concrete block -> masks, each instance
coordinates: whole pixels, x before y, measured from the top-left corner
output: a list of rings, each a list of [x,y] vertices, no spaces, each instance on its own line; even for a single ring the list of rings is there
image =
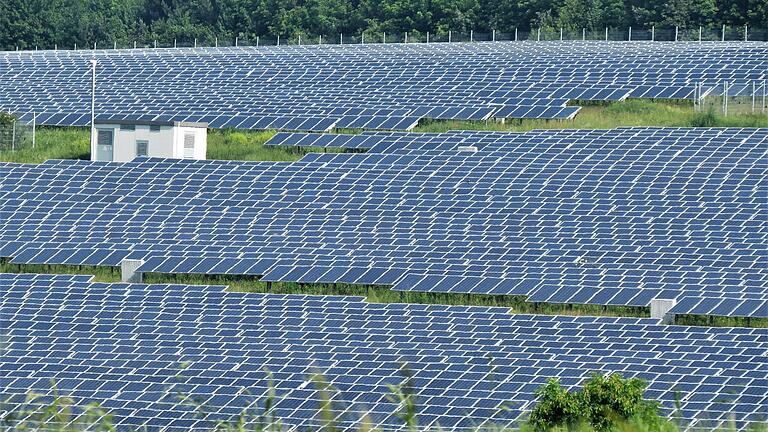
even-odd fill
[[[651,299],[651,317],[661,319],[663,323],[670,324],[674,322],[674,314],[670,314],[669,311],[676,305],[676,300],[672,299]]]
[[[142,283],[142,273],[135,271],[145,262],[142,260],[125,259],[121,263],[121,281],[125,282],[134,283]]]

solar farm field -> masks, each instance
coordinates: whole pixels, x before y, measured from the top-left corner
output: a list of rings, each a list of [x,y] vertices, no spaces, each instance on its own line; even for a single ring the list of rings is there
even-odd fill
[[[101,119],[146,120],[205,122],[214,128],[269,129],[308,131],[347,129],[411,130],[423,120],[572,119],[579,111],[578,101],[618,101],[631,98],[692,100],[722,94],[726,82],[731,96],[765,92],[767,47],[761,42],[684,43],[612,42],[490,43],[421,44],[365,44],[341,46],[305,46],[139,50],[13,52],[0,54],[0,109],[29,119],[36,114],[39,125],[86,126],[90,120],[90,59],[97,59],[96,111]]]
[[[0,162],[0,405],[8,430],[40,425],[35,409],[50,410],[58,394],[71,399],[74,415],[87,414],[87,403],[98,402],[97,415],[117,431],[308,430],[526,430],[526,420],[541,398],[536,391],[554,377],[568,390],[578,389],[595,373],[643,379],[646,399],[657,401],[672,430],[764,430],[768,424],[768,128],[639,126],[591,129],[478,130],[410,131],[434,120],[479,121],[510,118],[568,119],[579,113],[578,101],[621,101],[628,98],[687,100],[715,93],[724,81],[735,92],[749,92],[768,70],[766,43],[539,43],[535,42],[0,53],[0,107],[52,126],[84,126],[90,121],[87,61],[93,57],[102,65],[97,109],[103,119],[203,121],[218,129],[265,129],[263,152],[291,156],[281,160],[186,160],[140,157],[125,163],[53,158],[41,163]],[[413,407],[418,427],[403,413]],[[89,271],[115,275],[99,281]]]

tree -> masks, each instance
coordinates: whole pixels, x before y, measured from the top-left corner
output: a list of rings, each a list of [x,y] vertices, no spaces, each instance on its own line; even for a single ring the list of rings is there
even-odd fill
[[[536,392],[540,399],[530,415],[528,422],[536,431],[545,431],[557,427],[565,427],[571,430],[582,424],[587,424],[597,432],[607,432],[613,430],[618,423],[632,422],[643,425],[648,431],[660,431],[666,423],[659,416],[657,403],[644,400],[645,383],[638,379],[624,379],[619,373],[606,376],[599,374],[593,374],[580,391],[570,392],[563,388],[556,379],[551,379]]]

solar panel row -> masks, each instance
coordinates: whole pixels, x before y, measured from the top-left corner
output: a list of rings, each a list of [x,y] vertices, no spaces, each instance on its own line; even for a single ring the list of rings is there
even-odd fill
[[[765,220],[767,132],[762,129],[626,128],[594,131],[460,132],[433,134],[372,133],[361,135],[355,146],[376,138],[368,154],[309,154],[299,162],[176,161],[147,158],[124,164],[56,160],[39,166],[8,164],[0,166],[0,211],[0,255],[10,257],[14,263],[117,265],[125,258],[146,260],[142,272],[245,274],[263,276],[265,280],[392,285],[397,290],[522,295],[535,302],[647,306],[652,298],[710,297],[765,301],[768,283],[764,250],[768,233]],[[471,144],[478,152],[457,151]]]
[[[695,85],[702,84],[702,95],[721,93],[724,81],[732,85],[729,93],[748,94],[754,90],[752,84],[766,79],[768,51],[764,43],[736,42],[662,44],[645,42],[581,42],[523,43],[502,42],[458,44],[378,44],[331,46],[300,46],[141,50],[10,52],[0,54],[0,108],[30,119],[36,112],[38,124],[87,126],[90,118],[90,59],[98,60],[96,110],[102,120],[142,120],[206,122],[213,128],[272,129],[325,132],[333,128],[409,130],[421,119],[486,120],[490,118],[522,118],[571,119],[580,107],[565,105],[570,100],[612,101],[633,98],[692,99]]]
[[[412,373],[420,425],[454,430],[490,423],[509,426],[535,402],[534,390],[551,377],[558,377],[568,389],[579,385],[593,372],[618,373],[647,380],[646,397],[662,401],[665,412],[672,412],[677,399],[681,416],[695,427],[715,428],[736,419],[736,428],[747,429],[750,422],[763,420],[768,396],[765,329],[662,326],[656,320],[625,318],[513,315],[500,308],[402,304],[369,304],[356,297],[228,293],[220,286],[116,284],[88,282],[88,277],[1,274],[0,317],[4,331],[3,354],[0,358],[0,393],[12,411],[32,391],[50,396],[52,380],[59,394],[71,396],[78,405],[97,400],[113,417],[118,429],[181,430],[212,428],[216,422],[236,419],[244,407],[264,404],[270,379],[278,395],[273,412],[285,427],[318,428],[320,395],[308,375],[319,371],[338,392],[338,428],[354,428],[365,414],[373,426],[389,431],[403,426],[393,414],[399,407],[387,399],[388,386],[404,379],[398,370],[404,362]],[[185,404],[177,395],[195,399],[196,405]]]

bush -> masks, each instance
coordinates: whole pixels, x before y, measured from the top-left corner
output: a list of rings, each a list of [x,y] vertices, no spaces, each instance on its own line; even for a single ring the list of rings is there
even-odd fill
[[[658,404],[642,399],[646,384],[637,378],[625,379],[619,374],[603,375],[595,374],[584,385],[582,389],[572,393],[563,388],[556,379],[551,379],[543,386],[537,390],[540,400],[529,417],[529,423],[536,431],[543,431],[558,427],[565,427],[571,431],[586,423],[596,432],[605,432],[613,430],[619,425],[626,423],[642,424],[645,430],[660,431],[667,422],[659,416]]]
[[[718,122],[718,118],[713,107],[709,107],[707,111],[700,112],[695,114],[691,120],[690,125],[692,127],[713,127],[717,126]]]
[[[529,423],[536,431],[543,431],[551,429],[557,426],[565,426],[571,429],[575,428],[582,420],[579,401],[574,394],[569,392],[561,386],[557,379],[551,377],[545,385],[536,390],[536,394],[541,398],[529,417]]]

